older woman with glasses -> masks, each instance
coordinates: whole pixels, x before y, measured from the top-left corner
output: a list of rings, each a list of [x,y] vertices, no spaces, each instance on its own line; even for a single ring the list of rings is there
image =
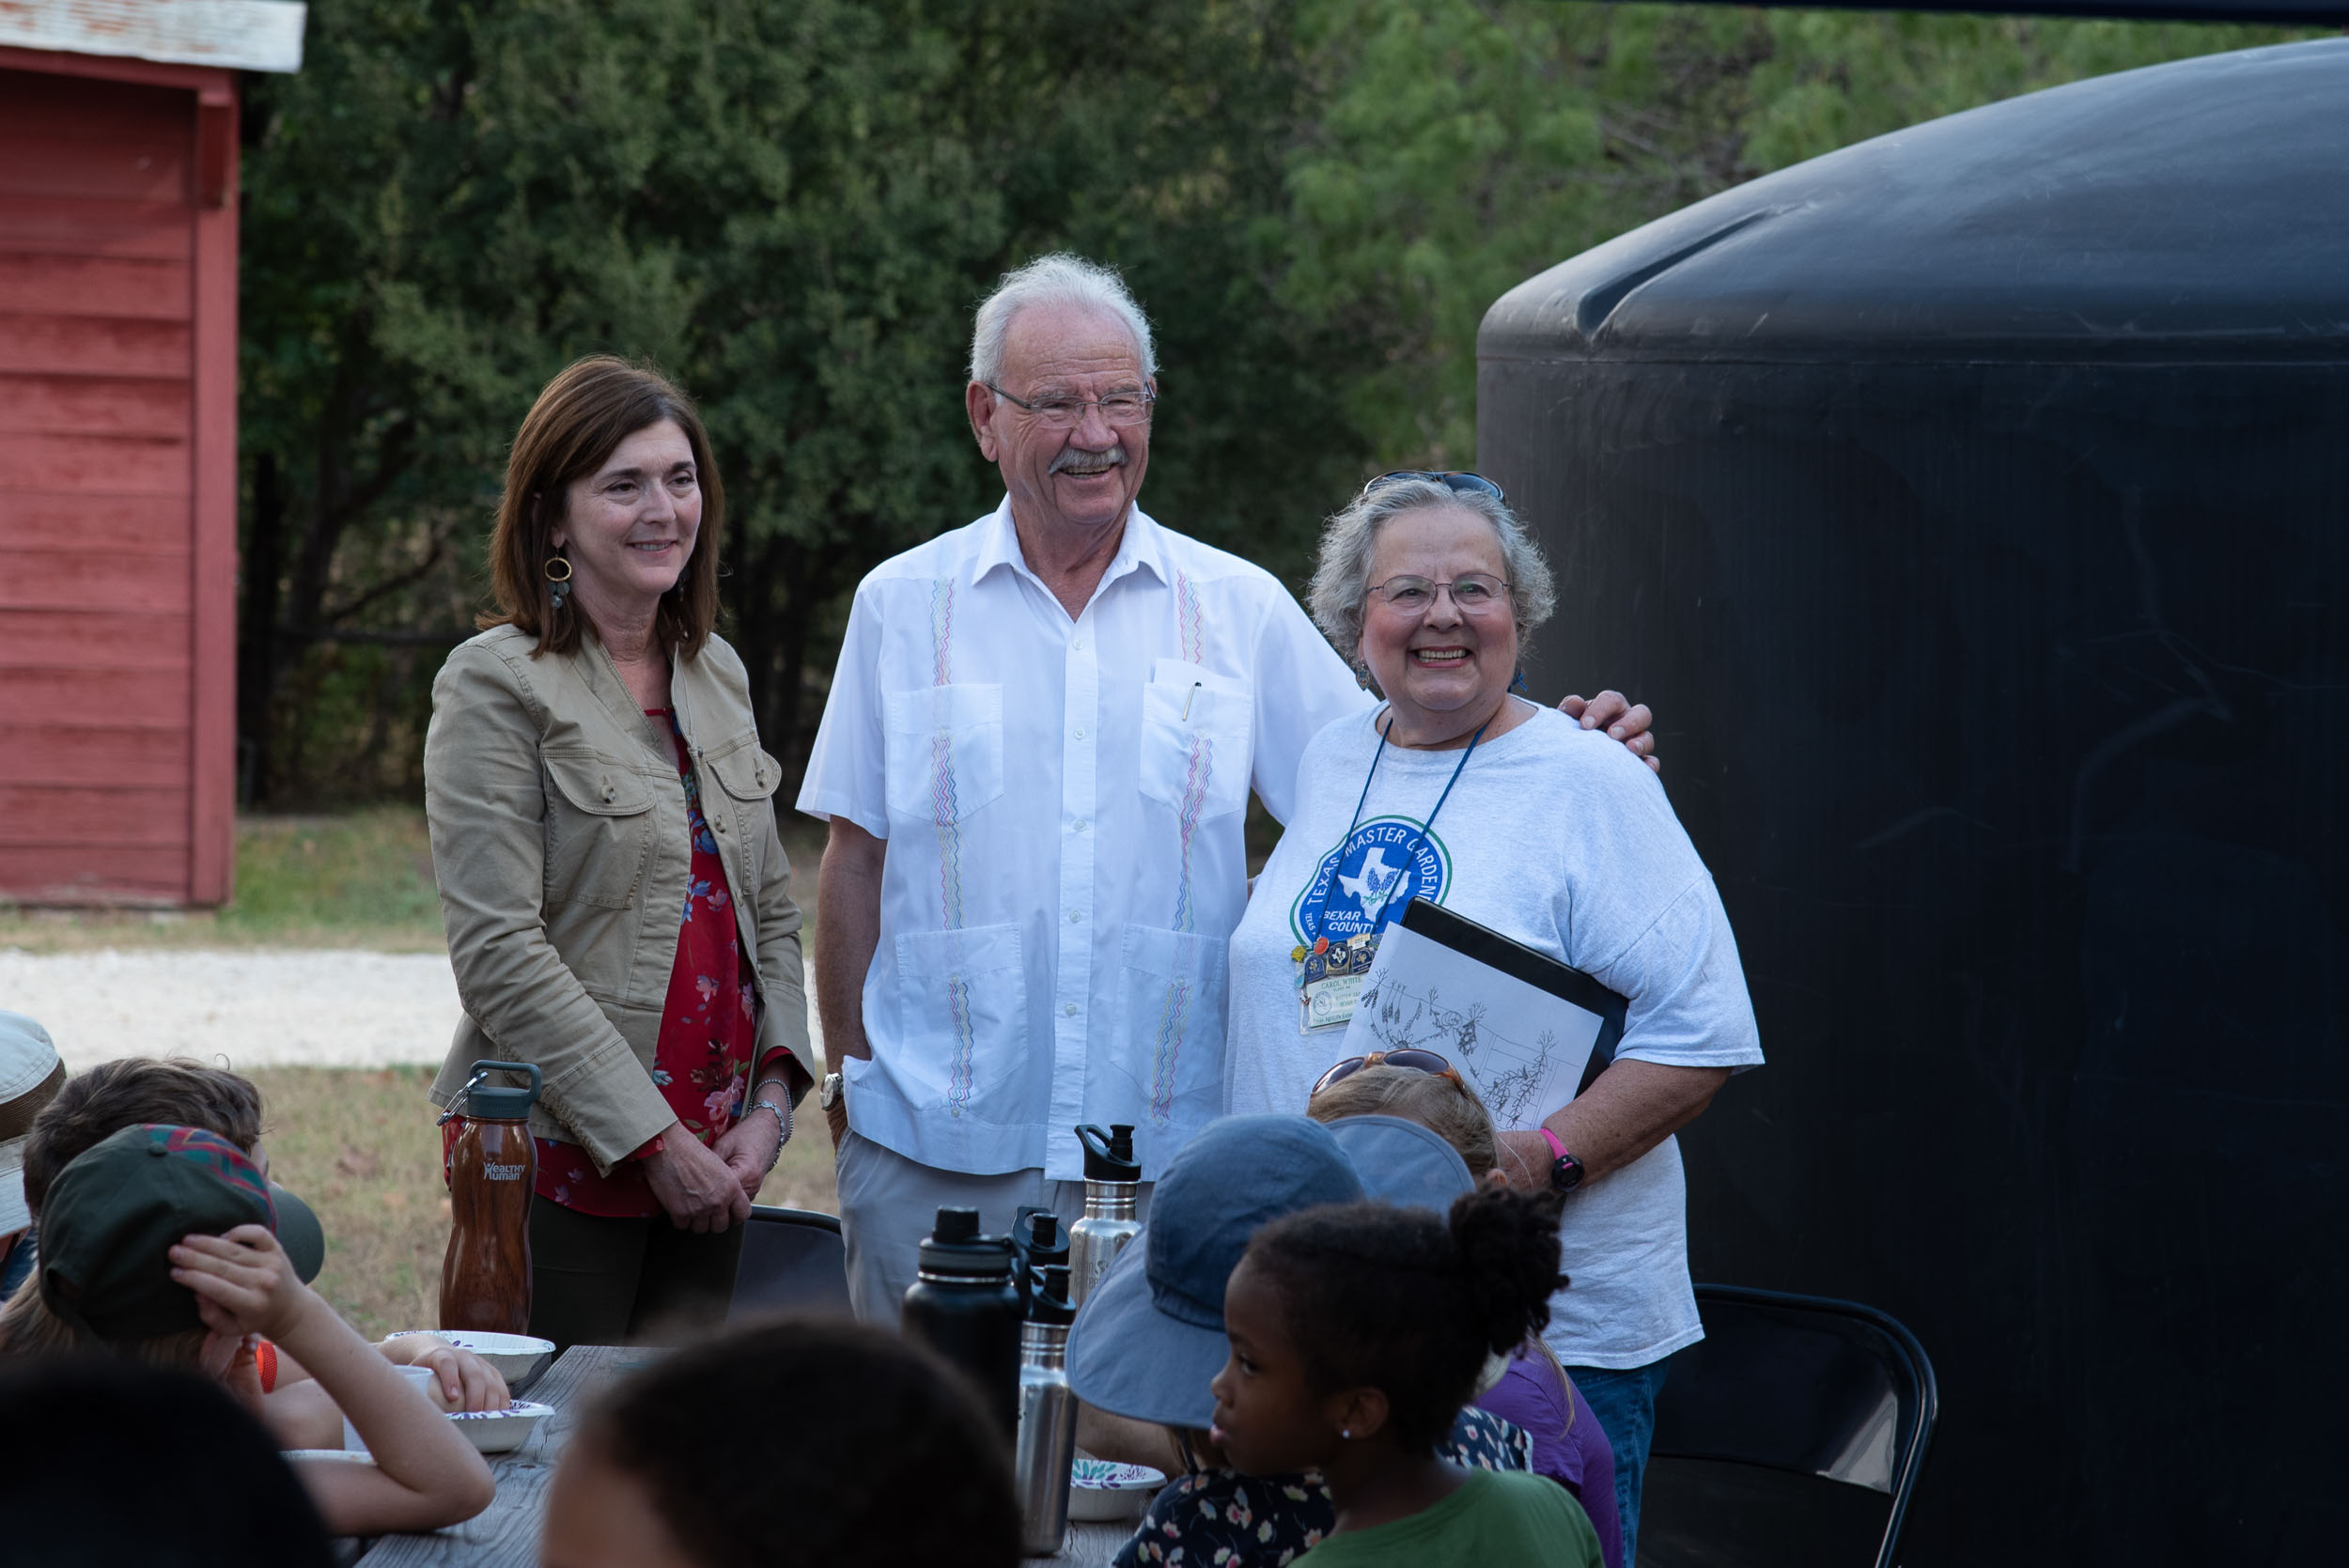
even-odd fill
[[[1310,595],[1314,618],[1383,704],[1328,725],[1303,753],[1293,815],[1232,939],[1227,1100],[1232,1112],[1300,1111],[1345,1039],[1355,974],[1413,898],[1425,898],[1593,975],[1630,1001],[1614,1061],[1572,1101],[1501,1129],[1501,1166],[1523,1186],[1549,1185],[1569,1193],[1562,1220],[1572,1286],[1554,1300],[1546,1337],[1609,1431],[1626,1560],[1633,1559],[1641,1480],[1666,1358],[1703,1335],[1686,1266],[1684,1175],[1673,1133],[1700,1114],[1730,1073],[1763,1060],[1734,939],[1717,892],[1652,771],[1619,743],[1515,694],[1521,640],[1553,610],[1552,576],[1496,486],[1477,475],[1412,474],[1376,480],[1328,525]]]

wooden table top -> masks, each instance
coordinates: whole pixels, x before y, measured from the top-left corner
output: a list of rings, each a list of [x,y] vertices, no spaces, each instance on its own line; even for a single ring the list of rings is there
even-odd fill
[[[561,1452],[576,1426],[580,1413],[609,1380],[650,1360],[659,1353],[626,1347],[581,1345],[566,1351],[521,1397],[554,1407],[554,1411],[520,1449],[489,1458],[498,1492],[492,1505],[469,1522],[428,1534],[383,1536],[358,1560],[366,1568],[535,1568],[545,1496]],[[1074,1568],[1102,1568],[1131,1534],[1132,1525],[1072,1522],[1062,1552],[1052,1558],[1028,1560],[1036,1564],[1067,1564]]]

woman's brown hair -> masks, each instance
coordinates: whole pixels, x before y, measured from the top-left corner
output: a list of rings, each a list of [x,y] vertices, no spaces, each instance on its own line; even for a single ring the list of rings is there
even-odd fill
[[[490,550],[495,610],[476,619],[482,629],[509,624],[538,639],[534,653],[575,653],[591,625],[573,600],[555,607],[545,568],[556,552],[551,536],[563,520],[569,484],[594,474],[628,436],[667,420],[684,431],[692,451],[703,505],[694,549],[674,589],[661,598],[653,632],[660,645],[691,660],[715,626],[719,605],[717,578],[724,515],[723,491],[698,411],[684,393],[654,370],[605,354],[577,360],[547,383],[525,418],[512,446]]]

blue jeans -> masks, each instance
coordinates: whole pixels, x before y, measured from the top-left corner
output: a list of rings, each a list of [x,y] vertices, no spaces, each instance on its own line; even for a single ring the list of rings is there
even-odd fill
[[[1622,1371],[1573,1365],[1566,1369],[1606,1433],[1615,1465],[1615,1483],[1625,1568],[1634,1568],[1641,1489],[1655,1422],[1655,1405],[1670,1368],[1668,1358],[1639,1368]]]

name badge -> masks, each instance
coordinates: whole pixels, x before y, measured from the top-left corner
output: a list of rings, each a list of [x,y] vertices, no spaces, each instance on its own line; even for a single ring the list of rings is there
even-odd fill
[[[1367,974],[1350,973],[1310,981],[1300,988],[1300,1032],[1308,1032],[1319,1029],[1344,1026],[1349,1023],[1356,1010],[1361,993],[1367,980]]]

